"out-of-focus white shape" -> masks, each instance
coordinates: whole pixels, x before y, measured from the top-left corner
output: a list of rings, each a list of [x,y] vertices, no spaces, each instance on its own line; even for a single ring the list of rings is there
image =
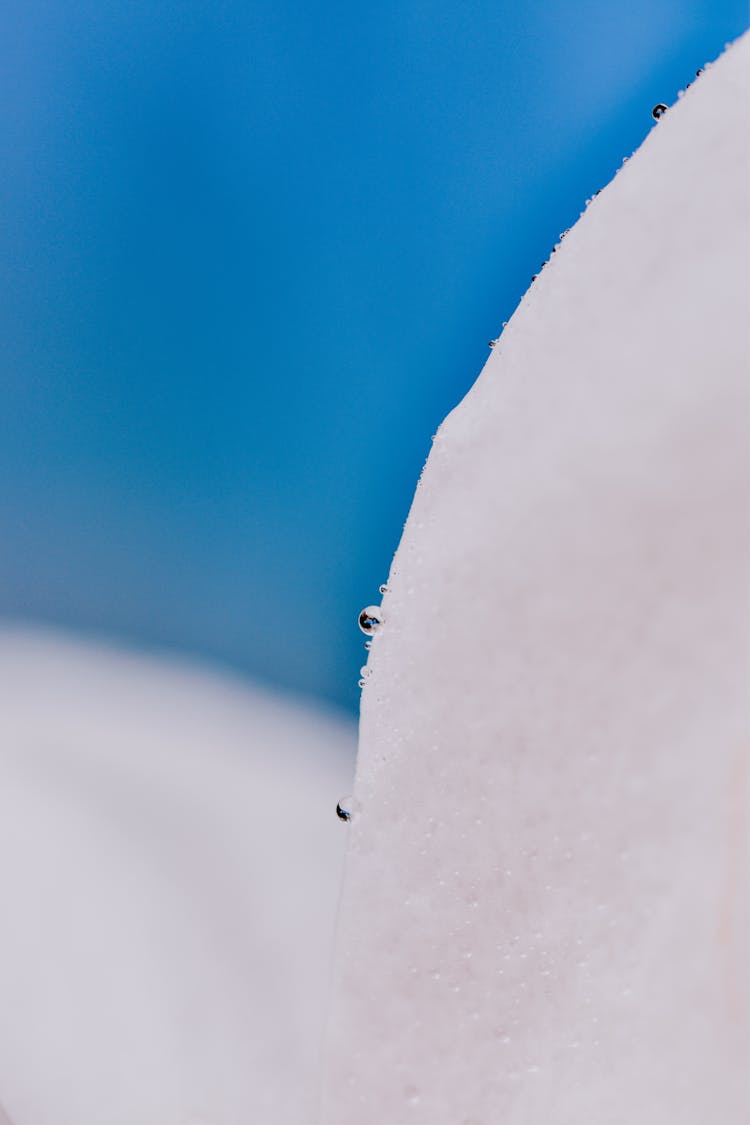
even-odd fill
[[[363,695],[360,755],[341,917],[323,1118],[325,1125],[667,1125],[743,1125],[750,1120],[748,1026],[748,174],[748,38],[731,48],[658,123],[642,147],[592,205],[525,297],[473,389],[437,434],[392,570]]]
[[[345,722],[203,671],[40,634],[2,631],[0,642],[0,1099],[13,1125],[309,1125],[314,1109],[333,932],[346,830],[335,818],[336,799],[351,786],[353,733]]]

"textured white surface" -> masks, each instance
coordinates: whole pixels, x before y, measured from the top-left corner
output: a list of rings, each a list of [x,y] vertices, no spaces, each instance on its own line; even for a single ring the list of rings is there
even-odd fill
[[[351,787],[353,734],[348,724],[196,669],[38,634],[0,631],[0,1100],[13,1125],[310,1125],[314,1104],[345,833],[334,813],[336,799]]]
[[[526,295],[473,389],[439,430],[393,565],[363,696],[356,797],[342,906],[323,1113],[324,1125],[522,1125],[743,1125],[750,1119],[748,1025],[748,180],[750,39],[744,38],[694,84],[591,206]]]

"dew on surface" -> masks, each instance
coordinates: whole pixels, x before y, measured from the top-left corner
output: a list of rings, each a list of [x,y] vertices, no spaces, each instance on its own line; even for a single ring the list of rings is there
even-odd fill
[[[658,103],[653,107],[652,112],[652,116],[655,120],[659,120],[666,112],[668,108],[664,103]]]
[[[373,635],[381,626],[383,622],[382,611],[379,606],[370,605],[365,607],[359,615],[358,621],[360,630],[367,635]]]
[[[336,815],[342,821],[347,822],[352,819],[354,803],[352,795],[347,795],[339,800],[336,806]]]

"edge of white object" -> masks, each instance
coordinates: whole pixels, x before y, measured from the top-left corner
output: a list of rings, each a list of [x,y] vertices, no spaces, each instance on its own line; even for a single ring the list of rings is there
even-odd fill
[[[522,301],[476,384],[439,430],[394,561],[363,692],[356,798],[341,910],[322,1114],[325,1125],[415,1122],[424,1125],[706,1124],[742,1125],[750,1108],[750,1026],[748,982],[748,442],[748,84],[750,37],[744,36],[663,116],[639,150],[587,210]]]
[[[0,997],[0,1097],[13,1125],[243,1125],[251,1121],[308,1125],[314,1105],[344,839],[334,813],[336,797],[351,787],[353,732],[345,720],[199,667],[36,631],[1,628],[0,633]]]

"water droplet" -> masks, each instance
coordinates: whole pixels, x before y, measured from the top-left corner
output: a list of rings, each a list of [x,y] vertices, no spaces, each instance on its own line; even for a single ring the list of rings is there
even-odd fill
[[[493,349],[497,344],[499,340],[499,336],[498,338],[492,339],[488,341],[488,345],[490,349]]]
[[[537,279],[538,275],[539,274],[533,274],[531,278],[532,283],[533,282]]]
[[[374,634],[381,626],[383,622],[382,612],[380,607],[371,605],[364,608],[359,615],[358,621],[359,627],[363,633],[370,635]]]
[[[664,103],[658,103],[653,107],[652,112],[652,117],[656,120],[660,119],[667,110],[668,108]]]
[[[379,591],[381,595],[384,595],[389,592],[389,588],[387,584],[381,584],[379,587]]]
[[[696,72],[696,77],[700,77],[703,72],[704,72],[703,68],[699,68]]]
[[[349,795],[340,799],[336,806],[336,814],[339,819],[345,822],[352,820],[354,802],[352,796]]]
[[[365,644],[364,645],[365,649],[369,651],[372,647],[372,640],[368,640],[363,643]]]
[[[358,681],[358,688],[363,689],[365,685],[365,678],[361,677]]]

